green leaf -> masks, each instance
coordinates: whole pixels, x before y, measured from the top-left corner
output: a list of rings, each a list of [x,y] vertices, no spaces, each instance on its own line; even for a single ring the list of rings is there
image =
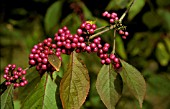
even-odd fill
[[[33,89],[32,90],[27,97],[21,107],[23,109],[37,109],[35,108],[42,109],[58,109],[55,96],[56,91],[57,87],[57,86],[52,80],[49,74],[47,73],[45,73],[41,79],[41,80],[37,86]]]
[[[164,38],[164,41],[167,49],[170,54],[170,39],[167,34],[167,37]]]
[[[122,80],[119,74],[116,73],[112,66],[113,65],[103,65],[103,66],[98,74],[97,81],[96,80],[96,85],[97,91],[101,99],[105,105],[108,109],[115,109],[115,107],[119,100],[121,96],[122,92],[123,85],[122,84]]]
[[[116,37],[116,43],[117,41],[116,46],[117,53],[124,59],[127,59],[126,51],[125,50],[123,41],[121,37],[119,36],[120,37]]]
[[[75,30],[78,29],[76,28],[80,26],[81,22],[80,18],[78,18],[80,17],[76,15],[78,14],[72,13],[68,15],[62,20],[61,25],[63,26],[67,25],[67,27],[72,27],[68,29],[72,32],[70,33],[75,33]]]
[[[70,62],[68,68],[68,69],[64,75],[61,81],[60,86],[60,96],[62,103],[63,108],[66,109],[79,109],[82,105],[84,103],[89,91],[90,85],[90,81],[89,77],[88,72],[85,66],[80,63],[76,56],[76,54],[74,51],[70,56]]]
[[[59,71],[59,70],[61,66],[61,60],[54,54],[50,55],[48,55],[48,60],[51,65],[57,70],[55,71]]]
[[[29,96],[28,92],[29,94],[37,85],[40,81],[40,79],[41,79],[39,74],[36,69],[37,68],[32,68],[34,69],[29,69],[27,72],[26,79],[28,80],[28,84],[27,85],[23,87],[19,87],[19,92],[17,92],[21,95],[19,96],[18,97],[21,102],[21,105],[25,100],[27,96]]]
[[[45,25],[45,29],[47,33],[51,31],[51,28],[52,30],[54,26],[58,24],[62,13],[62,4],[64,3],[60,0],[61,1],[57,1],[52,4],[48,9],[45,16],[45,22],[44,20]]]
[[[160,19],[158,15],[157,16],[154,12],[148,11],[150,12],[146,12],[143,16],[142,19],[145,25],[150,29],[151,29],[159,25],[160,23]]]
[[[120,60],[122,65],[122,69],[120,73],[121,76],[123,80],[128,87],[130,91],[136,98],[139,102],[141,109],[142,107],[142,105],[146,91],[146,84],[144,79],[140,72],[134,67],[131,65],[122,60]]]
[[[106,10],[115,10],[122,9],[126,7],[128,3],[128,0],[110,0],[110,1],[107,7],[106,6]]]
[[[157,10],[157,12],[159,15],[159,17],[160,15],[163,21],[162,22],[162,26],[163,26],[165,30],[170,31],[170,19],[169,21],[170,16],[170,12],[168,10],[162,9],[161,8]]]
[[[14,109],[13,98],[14,87],[15,86],[12,85],[8,86],[8,87],[5,92],[1,95],[1,109]]]
[[[170,0],[156,0],[157,5],[160,7],[169,6],[170,4]]]
[[[135,0],[134,3],[130,9],[128,13],[128,19],[131,20],[141,11],[145,4],[145,0]]]
[[[161,42],[160,41],[157,45],[156,50],[156,57],[161,65],[164,66],[166,66],[168,63],[170,59],[169,53],[167,51],[164,44]]]

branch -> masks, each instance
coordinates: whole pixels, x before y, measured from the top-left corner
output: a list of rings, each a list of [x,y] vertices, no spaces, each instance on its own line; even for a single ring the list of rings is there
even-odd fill
[[[112,25],[103,30],[89,37],[89,39],[91,39],[95,38],[95,37],[100,35],[114,28],[114,25]]]

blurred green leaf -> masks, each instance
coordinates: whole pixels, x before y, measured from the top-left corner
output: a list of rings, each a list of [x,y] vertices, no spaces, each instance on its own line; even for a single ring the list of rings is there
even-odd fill
[[[33,109],[37,108],[50,109],[54,109],[52,108],[58,109],[55,96],[56,91],[57,87],[57,86],[52,80],[49,74],[47,73],[46,73],[42,76],[41,80],[33,90],[32,88],[32,90],[28,95],[23,103],[21,107],[23,109]]]
[[[170,54],[170,37],[167,35],[168,36],[164,38],[164,41],[167,49]],[[170,36],[170,33],[169,34]]]
[[[170,57],[170,56],[166,49],[164,44],[161,42],[160,41],[157,45],[156,50],[156,57],[161,65],[164,66],[166,66],[168,64]]]
[[[135,0],[134,4],[133,4],[128,13],[128,19],[131,20],[141,11],[145,4],[145,0]]]
[[[14,87],[12,84],[9,86],[8,87],[5,91],[1,96],[1,109],[14,109],[13,98],[14,94],[13,96],[14,88]]]
[[[135,33],[134,37],[132,39],[128,44],[127,50],[128,52],[129,53],[133,56],[138,55],[144,57],[148,57],[152,52],[154,48],[156,43],[160,36],[160,33],[143,32],[142,32],[138,32],[140,33]],[[152,43],[149,42],[152,41]]]
[[[151,29],[159,25],[161,21],[160,20],[159,16],[157,15],[156,14],[156,13],[149,11],[147,13],[146,11],[142,18],[143,21],[146,26],[150,29]]]
[[[61,1],[57,1],[52,4],[48,9],[46,13],[44,21],[45,25],[45,29],[47,33],[52,32],[52,28],[53,30],[54,26],[58,26],[60,22],[59,21],[61,17],[62,12],[62,8],[63,2],[60,0]]]
[[[79,16],[74,13],[72,13],[68,15],[62,20],[61,25],[62,26],[67,26],[68,28],[71,32],[72,33],[76,33],[76,29],[80,26],[81,22],[79,17],[77,17]],[[69,29],[69,27],[70,27],[70,28]]]
[[[117,36],[116,39],[116,49],[117,53],[122,57],[120,58],[127,59],[126,51],[125,50],[123,41],[121,37],[119,36]]]
[[[96,85],[97,91],[100,96],[101,99],[105,105],[108,109],[115,109],[115,107],[119,100],[121,96],[123,87],[123,83],[121,78],[120,75],[117,74],[113,68],[112,65],[103,65],[103,66],[98,74],[97,81],[96,80]]]
[[[142,104],[144,99],[144,97],[146,93],[146,84],[144,79],[140,72],[134,67],[126,62],[122,60],[120,60],[122,65],[122,71],[120,72],[120,76],[121,75],[123,80],[128,87],[131,93],[135,96],[139,103],[141,108],[142,108]]]
[[[28,84],[27,85],[23,87],[19,87],[18,93],[19,91],[20,95],[19,97],[18,95],[18,97],[21,102],[21,105],[23,103],[26,98],[29,94],[35,87],[40,81],[40,76],[38,72],[37,72],[35,68],[31,68],[33,69],[30,69],[27,71],[26,78],[28,80]]]
[[[170,5],[170,0],[156,0],[157,5],[160,7],[162,7]]]
[[[85,66],[80,63],[76,56],[76,54],[74,51],[70,56],[70,61],[68,69],[64,75],[61,81],[60,86],[60,96],[62,103],[63,108],[66,109],[79,109],[85,101],[86,98],[89,91],[90,85],[89,81],[90,81],[89,77],[88,72]]]
[[[148,87],[147,91],[149,95],[152,95],[159,96],[157,95],[161,96],[159,95],[164,96],[170,96],[170,90],[169,92],[170,88],[170,84],[169,86],[170,80],[169,78],[168,80],[168,75],[170,78],[170,75],[169,74],[165,75],[167,74],[152,74],[148,77],[147,81],[148,83]]]
[[[127,5],[129,0],[110,0],[110,1],[107,7],[106,6],[106,10],[116,10],[125,8]]]
[[[19,100],[14,100],[14,109],[20,109],[21,105]]]
[[[170,17],[170,12],[168,10],[162,9],[158,9],[157,12],[161,17],[163,21],[162,23],[165,30],[170,31],[170,19],[169,21]]]

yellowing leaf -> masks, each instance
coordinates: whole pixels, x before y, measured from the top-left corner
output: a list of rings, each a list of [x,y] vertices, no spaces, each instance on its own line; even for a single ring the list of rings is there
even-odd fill
[[[139,102],[141,109],[142,107],[142,105],[146,91],[146,84],[144,79],[140,72],[135,68],[131,65],[122,60],[120,60],[122,65],[122,72],[121,70],[120,74],[122,77],[125,83],[125,85],[126,83],[131,93],[136,97]]]
[[[123,83],[121,77],[116,73],[111,65],[103,65],[103,66],[98,74],[97,81],[96,80],[96,85],[97,91],[101,99],[105,105],[108,109],[115,109],[116,104],[117,104],[119,99],[120,99],[122,92],[123,85],[122,85]]]
[[[61,60],[54,54],[50,55],[48,55],[48,60],[51,65],[57,70],[55,71],[59,71],[59,70],[61,66]]]
[[[156,57],[161,65],[164,66],[168,65],[169,59],[170,61],[170,56],[166,49],[164,44],[161,42],[160,41],[157,45],[156,52]]]
[[[63,108],[66,109],[79,109],[85,101],[86,98],[89,91],[90,86],[89,79],[88,71],[87,71],[86,67],[83,66],[82,63],[80,63],[76,56],[76,54],[74,51],[70,56],[70,62],[68,68],[68,69],[64,75],[61,81],[60,86],[60,96],[62,103]]]

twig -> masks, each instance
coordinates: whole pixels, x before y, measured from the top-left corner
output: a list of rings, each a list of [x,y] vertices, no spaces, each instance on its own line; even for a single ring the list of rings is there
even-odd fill
[[[100,35],[114,28],[114,25],[112,25],[103,30],[89,37],[89,39],[92,39],[99,35]]]
[[[114,34],[113,41],[113,48],[112,52],[114,55],[115,51],[116,46],[115,48],[116,44],[116,30],[114,30]]]

